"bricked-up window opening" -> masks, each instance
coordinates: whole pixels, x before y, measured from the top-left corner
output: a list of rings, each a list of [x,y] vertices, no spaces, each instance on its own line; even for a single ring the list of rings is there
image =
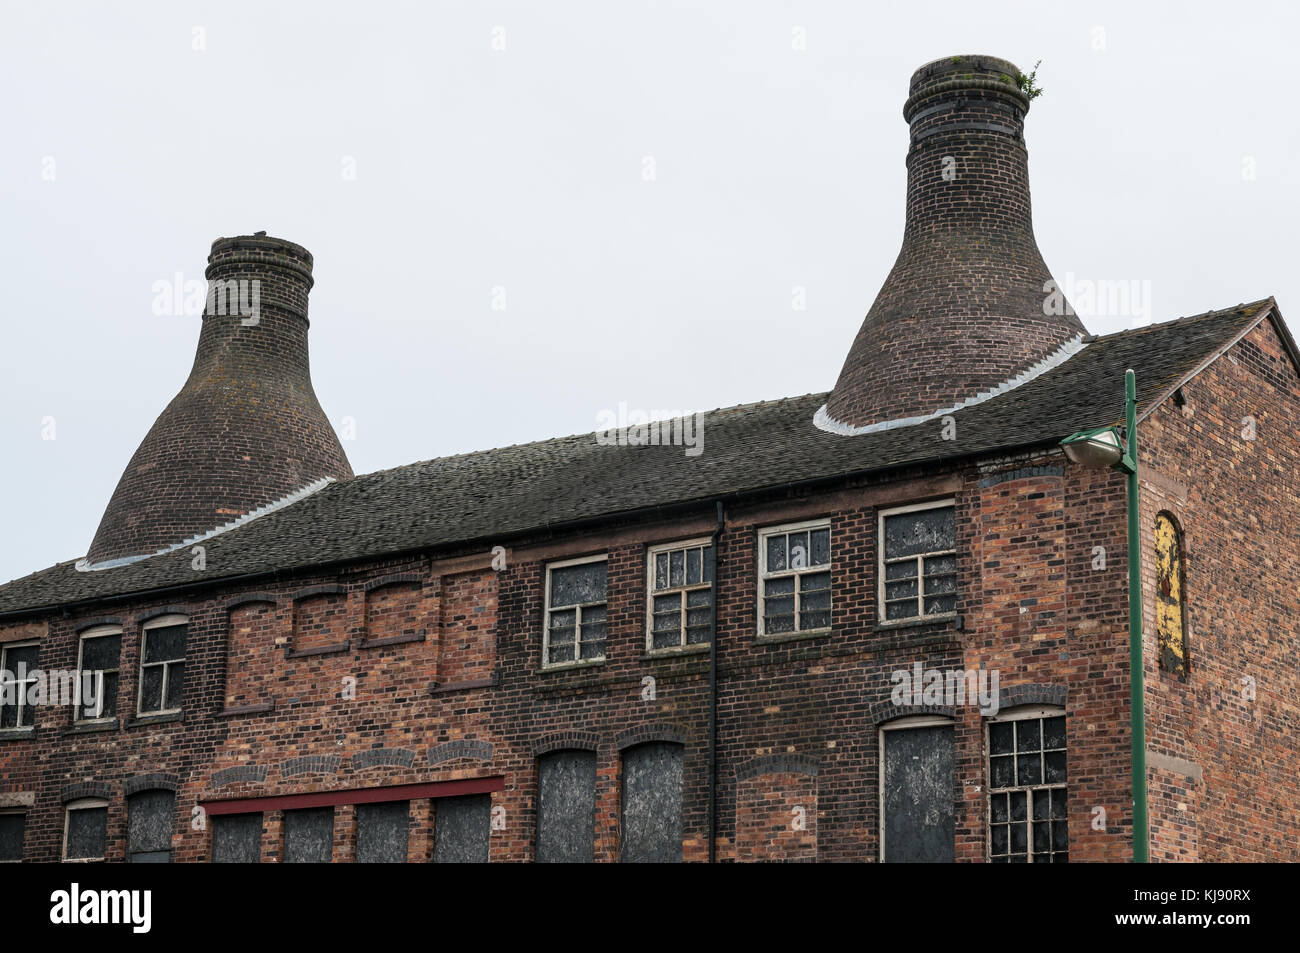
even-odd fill
[[[213,841],[211,863],[259,863],[261,856],[261,843],[263,832],[263,813],[236,815],[219,815],[212,818],[212,835]]]
[[[956,613],[957,597],[956,523],[954,502],[950,500],[881,511],[879,519],[880,554],[879,577],[879,595],[882,621],[891,622],[950,617]]]
[[[683,816],[683,746],[674,743],[654,742],[628,749],[623,756],[623,786],[621,862],[675,863],[682,861]]]
[[[166,616],[146,624],[143,634],[138,711],[140,715],[175,713],[182,709],[187,627],[187,620],[181,616]]]
[[[1068,862],[1068,845],[1066,763],[1066,717],[1059,709],[1028,709],[1006,714],[988,723],[989,787],[989,858],[990,862],[1033,863],[1059,863]]]
[[[1155,527],[1156,571],[1156,623],[1159,649],[1158,654],[1160,666],[1185,681],[1187,677],[1187,655],[1185,589],[1185,570],[1181,534],[1171,514],[1163,512],[1157,515]]]
[[[407,859],[410,821],[410,801],[360,804],[356,808],[357,838],[356,863],[405,863]]]
[[[831,594],[830,522],[817,521],[770,528],[760,532],[759,541],[760,581],[758,635],[776,635],[825,630],[830,628]]]
[[[22,862],[25,831],[26,813],[18,811],[0,811],[0,863],[13,863]]]
[[[650,609],[647,637],[647,650],[651,652],[668,650],[709,643],[710,611],[713,595],[711,546],[707,540],[652,547],[648,553],[648,570]]]
[[[64,861],[102,861],[106,854],[108,805],[104,799],[87,798],[69,803],[65,809]]]
[[[921,863],[952,862],[955,858],[955,779],[953,726],[950,720],[920,716],[900,719],[884,726],[880,732],[881,757],[881,860],[890,863]]]
[[[31,685],[37,680],[34,675],[37,665],[39,645],[35,642],[0,644],[0,730],[34,727],[35,709],[27,700]]]
[[[175,796],[172,791],[159,789],[140,792],[128,797],[128,861],[132,863],[171,863],[171,843],[175,802]]]
[[[83,696],[76,712],[76,719],[83,722],[106,721],[114,719],[117,715],[117,702],[119,679],[119,667],[122,637],[120,629],[115,627],[104,627],[87,630],[80,637],[78,670],[82,673],[88,673],[92,676],[90,684],[93,695],[89,697]]]
[[[334,819],[334,807],[309,808],[285,811],[283,815],[284,831],[284,863],[330,863],[332,858]]]
[[[601,661],[605,656],[607,556],[551,564],[547,569],[547,605],[544,638],[544,667],[584,661]]]
[[[538,759],[539,782],[538,791],[536,863],[591,863],[594,858],[594,842],[596,759],[594,751],[566,750],[547,754]]]
[[[434,863],[488,863],[489,850],[491,819],[491,794],[478,794],[434,799]]]

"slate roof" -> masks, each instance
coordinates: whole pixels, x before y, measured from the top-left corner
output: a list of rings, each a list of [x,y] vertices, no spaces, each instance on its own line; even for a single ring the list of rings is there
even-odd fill
[[[1270,313],[1289,347],[1295,348],[1270,298],[1258,302],[1096,338],[1066,363],[1008,393],[956,413],[957,440],[943,441],[939,422],[856,436],[841,436],[816,429],[811,420],[828,395],[817,394],[714,410],[703,417],[703,453],[688,457],[680,446],[601,446],[592,433],[436,459],[339,481],[308,497],[206,541],[205,583],[272,570],[285,571],[412,550],[431,550],[482,541],[485,550],[520,534],[662,506],[700,502],[801,483],[1052,443],[1075,430],[1112,423],[1122,416],[1123,376],[1129,366],[1136,372],[1141,414],[1147,412]],[[0,614],[16,615],[40,608],[197,583],[187,548],[108,570],[83,572],[69,561],[0,586]]]

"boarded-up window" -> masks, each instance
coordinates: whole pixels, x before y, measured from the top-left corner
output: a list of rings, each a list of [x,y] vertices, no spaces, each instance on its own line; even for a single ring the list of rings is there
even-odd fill
[[[169,863],[171,859],[171,843],[174,808],[174,794],[167,790],[151,790],[138,793],[128,798],[128,860],[132,863]]]
[[[259,863],[261,855],[261,842],[263,831],[263,814],[221,815],[213,817],[213,842],[212,863]]]
[[[1184,586],[1185,573],[1180,533],[1172,518],[1165,512],[1157,516],[1155,527],[1156,569],[1156,623],[1161,667],[1185,681],[1187,672],[1186,620]]]
[[[625,752],[623,758],[622,862],[681,862],[683,825],[682,811],[683,771],[683,749],[679,744],[656,742],[635,747]]]
[[[952,862],[954,858],[954,812],[955,798],[953,730],[949,723],[894,727],[881,732],[883,751],[883,816],[882,820],[883,858],[885,862]]]
[[[357,831],[357,844],[356,859],[357,863],[406,863],[409,833],[409,801],[395,802],[358,805],[356,809]]]
[[[595,789],[596,771],[594,752],[575,750],[553,752],[539,759],[539,776],[536,862],[585,863],[593,861],[594,851]]]
[[[66,827],[64,856],[66,860],[103,860],[106,852],[107,818],[107,804],[102,800],[89,799],[81,802],[74,802],[68,805],[65,819]]]
[[[25,829],[25,814],[20,812],[0,813],[0,863],[7,862],[16,862],[22,860]]]
[[[284,859],[286,863],[329,863],[332,858],[334,807],[325,807],[284,811],[284,830],[285,842]]]
[[[491,799],[489,793],[437,799],[434,806],[435,842],[434,863],[488,863],[491,816]]]

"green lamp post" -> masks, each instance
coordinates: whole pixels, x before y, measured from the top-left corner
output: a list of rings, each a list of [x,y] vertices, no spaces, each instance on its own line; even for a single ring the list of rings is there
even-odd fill
[[[1112,426],[1077,432],[1060,442],[1070,461],[1093,468],[1115,468],[1127,473],[1128,567],[1131,721],[1131,759],[1133,806],[1133,863],[1147,863],[1149,858],[1147,801],[1140,553],[1140,533],[1135,373],[1129,368],[1125,378],[1125,427]]]

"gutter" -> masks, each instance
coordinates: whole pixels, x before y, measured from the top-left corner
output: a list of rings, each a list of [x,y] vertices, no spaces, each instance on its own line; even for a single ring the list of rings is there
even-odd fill
[[[713,591],[710,615],[709,684],[709,711],[707,769],[707,781],[709,796],[708,819],[708,860],[711,864],[716,862],[717,825],[717,716],[718,704],[717,681],[717,607],[721,590],[718,572],[718,547],[725,523],[725,510],[723,501],[717,500],[716,504],[717,522],[711,537],[710,561],[712,569]]]

